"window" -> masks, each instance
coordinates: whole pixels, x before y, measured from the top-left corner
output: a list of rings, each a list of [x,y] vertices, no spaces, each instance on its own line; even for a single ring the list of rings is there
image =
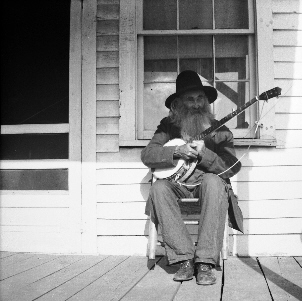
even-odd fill
[[[258,94],[257,79],[257,69],[263,59],[268,59],[267,54],[260,58],[256,53],[257,46],[268,47],[265,38],[257,39],[257,35],[264,37],[268,30],[259,21],[264,14],[269,12],[269,8],[257,0],[215,0],[211,1],[201,0],[139,0],[135,1],[127,0],[128,9],[121,7],[121,26],[120,45],[121,125],[129,125],[120,127],[120,145],[129,145],[131,140],[140,141],[147,140],[151,138],[160,120],[167,115],[168,111],[164,105],[165,98],[175,92],[175,81],[178,74],[184,70],[194,70],[202,76],[204,85],[213,85],[218,91],[218,98],[213,105],[213,110],[218,120],[238,108]],[[236,139],[255,138],[254,127],[258,112],[258,104],[252,106],[227,123]],[[131,5],[135,13],[131,22],[131,13],[127,14],[129,18],[123,18],[123,12],[131,10]],[[125,117],[122,112],[127,112],[127,119],[131,113],[129,122],[124,123]],[[271,131],[266,137],[270,140],[275,137]],[[258,29],[263,29],[266,33],[257,33],[257,23]],[[259,71],[269,76],[262,66]],[[125,50],[129,52],[134,51],[134,55],[128,55],[128,59]],[[264,137],[261,133],[257,133],[257,138]],[[254,23],[256,10],[258,22]],[[272,47],[271,43],[268,48],[268,54]],[[136,143],[137,146],[145,143]],[[269,85],[267,89],[273,88]],[[129,100],[134,97],[134,101]]]
[[[42,6],[40,0],[19,1],[7,1],[3,3],[1,21],[4,28],[2,38],[3,42],[1,54],[1,153],[0,190],[68,190],[68,176],[67,161],[64,168],[42,169],[33,166],[43,166],[37,160],[67,160],[69,156],[69,52],[70,30],[70,0],[63,0],[44,1]],[[13,161],[29,162],[31,159],[35,162],[30,169],[23,170],[22,164],[18,165]],[[64,165],[61,161],[58,166]]]

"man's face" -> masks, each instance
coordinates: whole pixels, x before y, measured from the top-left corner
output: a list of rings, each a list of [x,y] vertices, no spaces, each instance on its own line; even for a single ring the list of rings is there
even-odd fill
[[[190,91],[183,93],[180,97],[183,102],[184,105],[189,109],[196,109],[204,107],[205,104],[208,100],[206,95],[205,95],[204,91],[200,90],[195,90],[197,91]]]

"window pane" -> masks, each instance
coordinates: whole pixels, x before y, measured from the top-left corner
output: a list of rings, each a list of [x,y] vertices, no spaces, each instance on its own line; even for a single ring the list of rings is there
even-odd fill
[[[68,134],[17,134],[11,135],[1,135],[1,149],[0,160],[11,160],[34,159],[68,159]]]
[[[177,1],[173,0],[144,0],[143,5],[143,30],[172,30],[177,28]]]
[[[215,0],[214,3],[215,27],[218,29],[248,29],[249,27],[248,4],[248,0]]]
[[[54,169],[52,170],[0,170],[0,190],[68,190],[68,169]]]
[[[150,130],[155,131],[156,127],[161,119],[168,115],[168,110],[165,106],[165,101],[168,96],[175,92],[175,83],[157,83],[148,83],[144,85],[144,130]],[[173,77],[175,82],[177,74],[175,73],[171,73],[171,80]]]
[[[186,70],[191,70],[195,71],[202,76],[204,80],[211,81],[213,80],[213,57],[212,36],[179,36],[179,50],[180,68],[180,72]]]
[[[165,107],[164,102],[169,95],[175,92],[175,82],[177,75],[177,37],[144,37],[144,87],[143,96],[144,102],[143,106],[144,124],[144,130],[150,130],[154,131],[160,119],[167,116],[168,111]]]
[[[144,58],[145,60],[172,59],[176,59],[177,57],[177,38],[175,37],[144,37]]]
[[[231,113],[233,109],[237,110],[237,109],[245,104],[245,102],[249,100],[249,84],[246,82],[216,82],[216,88],[219,92],[218,99],[214,103],[215,111],[215,115],[218,120]],[[232,129],[239,128],[247,128],[251,125],[250,118],[250,111],[251,110],[247,109],[227,123],[227,126]]]
[[[213,14],[212,1],[206,0],[179,0],[179,29],[213,29]]]
[[[215,67],[215,75],[216,79],[221,80],[236,80],[247,79],[249,78],[248,69],[248,41],[246,36],[215,36],[215,48],[216,52]]]
[[[69,85],[69,52],[70,0],[57,0],[47,1],[33,0],[2,1],[1,20],[2,26],[1,67],[1,124],[26,124],[68,123]]]

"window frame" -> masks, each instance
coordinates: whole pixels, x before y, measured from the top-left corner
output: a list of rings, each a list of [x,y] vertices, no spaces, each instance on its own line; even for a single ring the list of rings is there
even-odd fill
[[[138,101],[142,97],[138,92],[141,84],[139,80],[141,76],[138,70],[138,63],[144,58],[138,57],[138,41],[137,36],[141,33],[142,25],[137,22],[137,20],[142,20],[142,0],[127,0],[121,1],[120,10],[120,38],[119,42],[120,52],[120,124],[119,141],[120,146],[143,146],[147,144],[150,139],[138,139],[138,124],[140,122],[141,115],[138,109]],[[255,86],[258,95],[265,91],[274,87],[273,66],[273,38],[272,15],[272,5],[271,1],[252,0],[254,5],[255,23],[253,33],[250,29],[232,30],[226,29],[216,30],[217,34],[225,32],[240,34],[240,32],[245,33],[255,34],[255,48],[256,67]],[[275,126],[274,124],[275,118],[274,99],[263,105],[263,101],[259,101],[259,107],[262,110],[261,115],[266,117],[260,120],[260,125],[258,137],[254,139],[249,139],[235,138],[235,145],[251,145],[276,146]],[[194,30],[194,34],[212,34],[212,30]],[[143,33],[149,35],[163,34],[161,30],[155,31],[148,31],[144,30]],[[177,34],[184,34],[180,29]],[[165,34],[170,34],[166,30]]]

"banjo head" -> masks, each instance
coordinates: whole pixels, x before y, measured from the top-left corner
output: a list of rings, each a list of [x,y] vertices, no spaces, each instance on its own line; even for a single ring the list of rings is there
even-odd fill
[[[155,169],[155,172],[154,170],[153,174],[157,179],[164,179],[169,177],[178,171],[186,162],[186,161],[182,159],[178,159],[177,165],[174,167],[165,168],[159,169]],[[185,144],[187,143],[183,140],[179,138],[175,139],[173,139],[167,142],[164,146],[180,146]]]

